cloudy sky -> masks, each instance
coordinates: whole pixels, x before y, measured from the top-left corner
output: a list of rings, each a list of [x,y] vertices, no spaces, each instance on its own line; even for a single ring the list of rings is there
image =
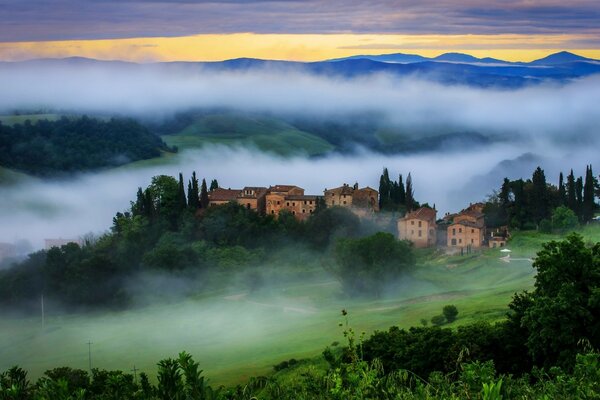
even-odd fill
[[[216,60],[235,57],[254,57],[305,60],[313,60],[359,53],[410,52],[431,55],[447,51],[464,51],[473,54],[527,60],[542,56],[556,50],[573,50],[588,56],[600,57],[600,2],[595,0],[343,0],[107,0],[0,0],[0,60],[80,55],[101,58],[114,58],[141,61],[172,60]]]

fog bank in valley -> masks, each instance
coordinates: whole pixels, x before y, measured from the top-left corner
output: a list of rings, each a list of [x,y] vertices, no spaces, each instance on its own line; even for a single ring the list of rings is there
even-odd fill
[[[41,248],[44,238],[75,238],[89,232],[100,233],[108,229],[116,212],[127,210],[138,187],[146,187],[154,175],[165,174],[175,176],[181,171],[188,180],[193,170],[201,177],[218,180],[223,188],[241,188],[245,186],[266,186],[278,184],[295,184],[305,188],[307,194],[322,194],[324,189],[338,186],[343,183],[367,185],[377,189],[382,168],[388,167],[392,175],[412,173],[416,199],[436,205],[440,213],[459,210],[469,203],[481,200],[501,183],[502,177],[506,174],[512,177],[528,177],[538,163],[547,170],[548,181],[555,182],[560,169],[573,167],[581,171],[588,162],[600,164],[598,152],[581,150],[577,157],[549,147],[539,147],[532,143],[527,147],[499,144],[482,148],[456,150],[451,152],[427,153],[415,155],[388,156],[367,152],[350,155],[332,155],[324,158],[310,159],[299,156],[287,159],[265,154],[251,149],[212,147],[182,152],[172,162],[150,167],[128,167],[91,174],[86,174],[67,180],[33,180],[19,185],[0,188],[3,204],[0,210],[0,242],[12,242],[24,239],[30,241],[34,248]],[[542,155],[525,162],[505,163],[513,168],[498,167],[498,163],[520,157],[526,149]]]

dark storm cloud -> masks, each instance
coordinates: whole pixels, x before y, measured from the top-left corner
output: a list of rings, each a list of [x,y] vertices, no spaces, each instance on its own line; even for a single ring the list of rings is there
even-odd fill
[[[600,2],[593,0],[574,0],[567,2],[552,0],[529,1],[523,0],[461,0],[457,1],[443,0],[350,1],[346,0],[237,0],[217,1],[161,0],[3,0],[0,4],[0,41],[23,41],[114,38],[160,36],[177,36],[208,33],[231,33],[244,32],[267,33],[388,33],[417,34],[495,34],[504,33],[527,34],[600,34]]]

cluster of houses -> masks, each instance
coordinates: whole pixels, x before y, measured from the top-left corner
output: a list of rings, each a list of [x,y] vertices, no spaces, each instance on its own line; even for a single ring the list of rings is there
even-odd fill
[[[277,185],[268,187],[245,187],[241,189],[232,189],[216,188],[208,193],[209,207],[234,202],[262,214],[278,216],[283,211],[287,211],[302,221],[306,219],[315,212],[320,201],[327,207],[336,206],[349,207],[358,213],[379,212],[378,199],[378,191],[369,187],[359,188],[357,183],[352,186],[345,184],[335,189],[325,189],[323,195],[306,195],[303,188],[293,185]]]
[[[232,201],[261,214],[278,216],[284,209],[301,221],[305,220],[316,211],[319,202],[326,207],[340,206],[349,208],[361,217],[379,211],[378,191],[369,187],[360,188],[357,182],[353,185],[344,184],[339,187],[324,190],[323,195],[306,195],[303,188],[293,185],[276,185],[268,187],[245,187],[241,189],[230,189],[218,188],[209,192],[209,206],[218,206]],[[436,210],[429,207],[422,207],[408,213],[397,221],[398,239],[411,241],[418,248],[434,247],[447,247],[451,249],[475,249],[487,246],[492,248],[505,246],[509,231],[505,228],[487,231],[483,211],[484,203],[475,203],[458,213],[454,214],[447,213],[442,219],[438,220]]]
[[[437,210],[427,207],[423,207],[408,213],[398,220],[398,235],[399,239],[411,241],[418,248],[434,247],[447,247],[451,249],[475,249],[483,247],[497,248],[505,246],[509,235],[507,227],[487,231],[483,211],[484,203],[475,203],[458,213],[454,214],[447,213],[441,220],[436,219]]]

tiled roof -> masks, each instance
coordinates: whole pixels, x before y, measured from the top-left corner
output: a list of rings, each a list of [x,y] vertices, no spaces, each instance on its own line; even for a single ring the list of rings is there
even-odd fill
[[[255,198],[260,197],[266,193],[268,188],[264,187],[244,187],[241,192],[238,196],[238,198]],[[247,191],[252,192],[254,193],[252,194],[246,194]]]
[[[429,221],[429,220],[434,221],[435,221],[436,211],[433,209],[426,207],[422,207],[405,215],[403,219],[406,220],[411,219],[415,219]]]
[[[343,184],[345,185],[336,188],[330,189],[325,191],[325,193],[334,193],[344,195],[344,194],[348,195],[352,195],[354,193],[354,189],[353,187],[346,184]]]
[[[241,191],[240,189],[230,189],[216,188],[208,193],[209,201],[233,201],[240,195]]]
[[[480,229],[484,227],[484,224],[481,222],[474,222],[467,220],[460,220],[462,221],[454,222],[449,226],[460,225],[468,227],[476,228]]]
[[[297,186],[293,185],[274,185],[276,186],[272,186],[267,189],[271,192],[288,192],[295,188],[302,189]]]

